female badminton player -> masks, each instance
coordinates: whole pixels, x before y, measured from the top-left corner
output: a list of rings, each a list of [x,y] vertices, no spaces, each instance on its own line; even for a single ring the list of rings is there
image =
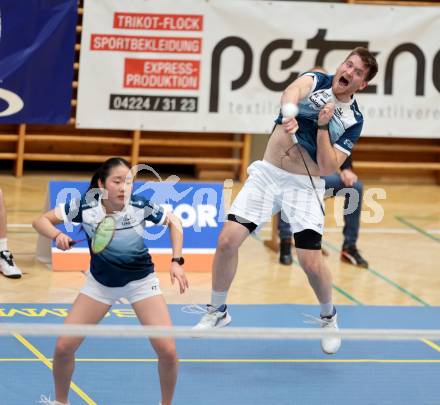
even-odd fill
[[[79,201],[59,206],[43,214],[33,222],[34,228],[41,234],[55,241],[57,247],[62,250],[68,250],[74,241],[55,227],[56,224],[72,222],[81,224],[88,237],[91,257],[90,268],[86,282],[75,300],[64,324],[97,324],[105,315],[113,303],[123,296],[129,301],[142,325],[171,326],[171,321],[165,301],[162,295],[151,257],[144,243],[143,232],[146,220],[159,225],[169,226],[173,257],[170,266],[171,282],[177,280],[181,294],[189,287],[182,265],[183,261],[182,254],[183,234],[180,220],[171,213],[165,213],[161,207],[146,199],[132,195],[132,183],[129,179],[130,169],[127,161],[118,157],[113,157],[104,162],[92,177],[88,191]],[[68,404],[68,394],[75,363],[75,353],[85,337],[59,337],[56,344],[53,363],[53,372],[55,387],[55,400],[42,396],[47,405],[61,405]],[[158,369],[163,405],[171,404],[177,379],[178,365],[174,339],[168,338],[151,338],[150,342],[158,357]],[[98,226],[104,221],[106,226]]]

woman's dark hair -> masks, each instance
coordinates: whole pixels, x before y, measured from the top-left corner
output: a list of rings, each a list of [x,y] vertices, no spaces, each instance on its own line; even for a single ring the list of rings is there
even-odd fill
[[[115,167],[120,165],[124,165],[128,168],[130,168],[130,165],[128,161],[120,157],[113,157],[106,160],[96,171],[92,177],[87,191],[95,188],[99,188],[98,181],[99,179],[103,184],[109,175],[111,170]]]

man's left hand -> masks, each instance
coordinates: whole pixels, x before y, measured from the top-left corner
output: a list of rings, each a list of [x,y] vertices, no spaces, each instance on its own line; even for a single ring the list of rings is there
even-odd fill
[[[358,178],[356,174],[351,170],[350,169],[346,169],[341,171],[340,176],[341,180],[345,186],[350,187],[351,187],[357,182]]]

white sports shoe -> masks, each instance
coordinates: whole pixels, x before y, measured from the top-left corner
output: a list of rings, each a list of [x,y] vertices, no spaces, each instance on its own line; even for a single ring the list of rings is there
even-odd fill
[[[323,337],[321,340],[321,345],[322,351],[326,354],[330,354],[328,355],[334,354],[338,351],[341,345],[341,337],[330,336],[328,337]],[[331,318],[325,317],[321,317],[320,322],[321,320],[321,328],[325,328],[338,330],[337,318],[337,314],[335,311],[334,314]]]
[[[327,317],[323,317],[317,318],[308,314],[302,314],[310,319],[303,322],[307,323],[314,324],[319,324],[322,328],[326,328],[338,330],[337,317],[336,309],[334,308],[333,316]],[[321,338],[321,348],[324,353],[329,355],[334,354],[338,351],[341,345],[341,337],[329,336]]]
[[[65,404],[64,404],[60,402],[55,400],[51,400],[50,397],[51,396],[47,397],[45,395],[41,395],[40,398],[39,404],[48,405],[69,405],[69,403]]]
[[[21,270],[17,267],[13,259],[13,256],[11,252],[7,250],[5,250],[0,252],[0,270],[3,274],[5,276],[9,278],[21,278],[22,274]]]
[[[224,305],[223,311],[212,306],[208,304],[207,306],[206,313],[202,317],[198,324],[193,327],[193,329],[201,329],[218,328],[223,327],[227,325],[231,322],[231,317],[226,309],[226,305]]]

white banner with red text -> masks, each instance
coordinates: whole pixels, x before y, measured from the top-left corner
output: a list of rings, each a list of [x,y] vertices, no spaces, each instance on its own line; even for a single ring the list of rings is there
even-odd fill
[[[416,7],[238,0],[231,1],[219,0],[108,0],[101,2],[86,0],[84,9],[77,111],[77,128],[106,128],[168,131],[269,133],[279,109],[281,94],[285,87],[303,72],[317,65],[322,66],[332,73],[355,46],[366,46],[378,56],[379,72],[357,99],[365,120],[363,134],[373,136],[440,137],[440,44],[438,40],[440,29],[440,7]]]

